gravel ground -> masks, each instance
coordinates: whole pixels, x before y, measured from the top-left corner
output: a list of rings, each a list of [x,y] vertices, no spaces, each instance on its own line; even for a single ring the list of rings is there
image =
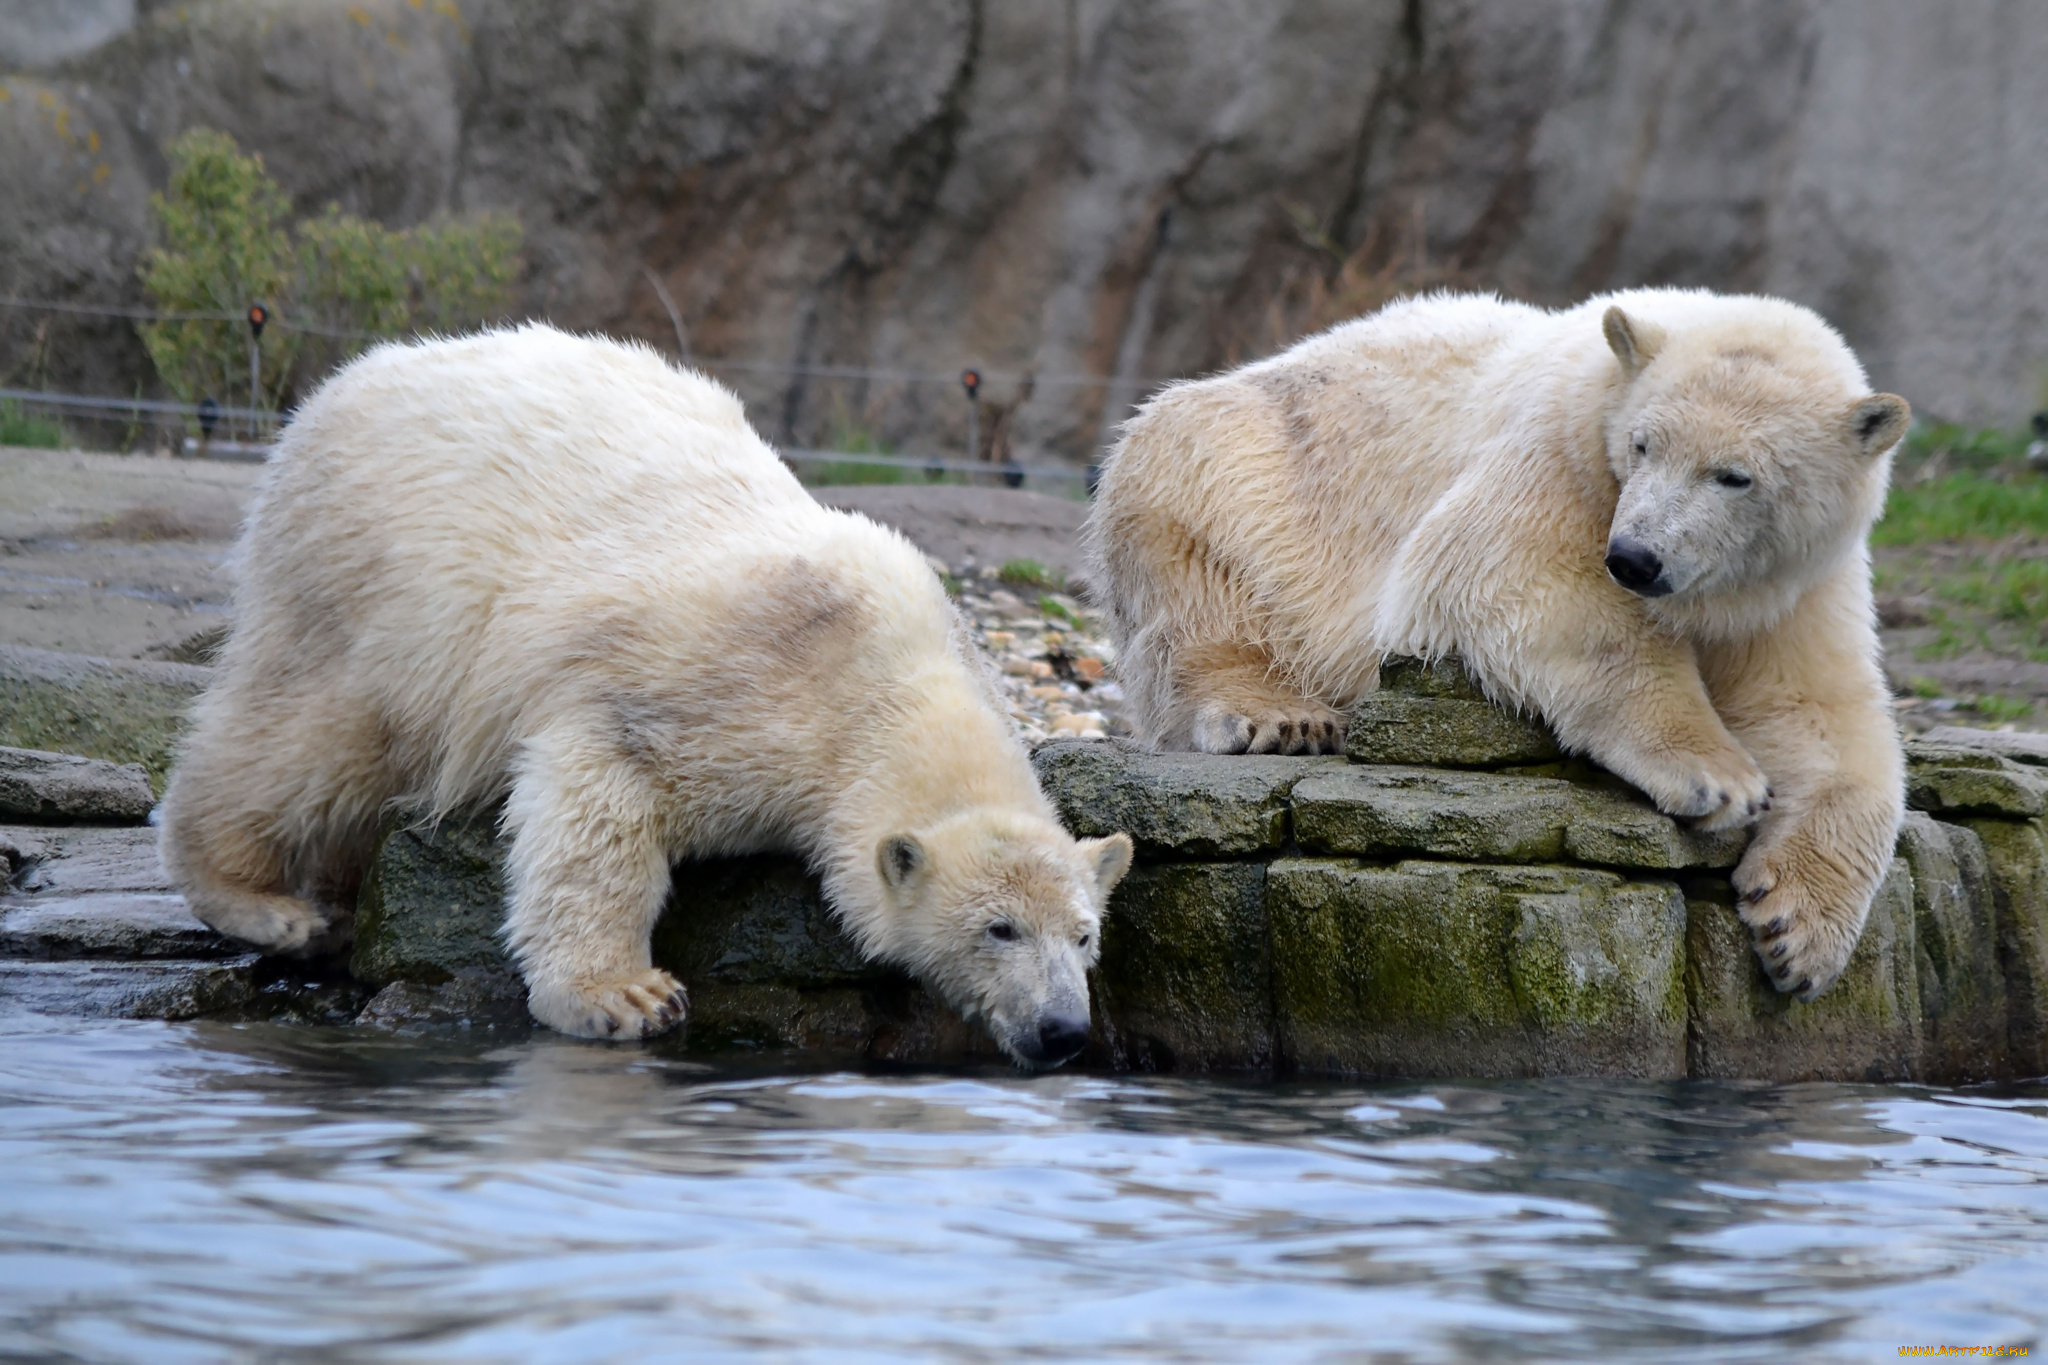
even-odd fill
[[[1106,675],[1115,658],[1098,617],[1069,595],[1002,579],[992,566],[962,582],[958,603],[973,625],[976,637],[997,663],[1011,714],[1028,740],[1056,737],[1100,738],[1131,733],[1121,718],[1123,690]]]

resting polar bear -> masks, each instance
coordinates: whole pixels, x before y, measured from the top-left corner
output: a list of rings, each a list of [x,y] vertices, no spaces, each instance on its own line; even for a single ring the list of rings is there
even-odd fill
[[[1099,916],[1132,851],[1125,835],[1078,844],[1061,829],[928,561],[893,531],[819,506],[748,426],[738,399],[709,380],[672,370],[651,351],[529,327],[466,339],[380,347],[344,369],[304,405],[279,442],[241,545],[236,625],[171,779],[163,835],[164,864],[198,916],[222,932],[277,952],[338,936],[382,813],[396,804],[438,813],[505,794],[509,884],[506,932],[538,1020],[573,1035],[638,1037],[670,1027],[685,1009],[682,987],[651,964],[649,938],[676,860],[791,847],[820,869],[830,903],[865,953],[909,968],[1027,1065],[1064,1062],[1085,1042]]]
[[[1872,393],[1849,347],[1812,312],[1778,299],[1643,289],[1552,312],[1482,296],[1439,295],[1398,303],[1227,375],[1167,388],[1133,420],[1104,473],[1087,533],[1094,579],[1109,608],[1122,678],[1142,733],[1161,746],[1227,752],[1337,749],[1346,706],[1374,686],[1383,655],[1459,653],[1496,698],[1541,713],[1564,743],[1637,785],[1666,811],[1716,829],[1762,820],[1733,880],[1765,966],[1779,988],[1813,997],[1844,968],[1890,858],[1902,809],[1902,757],[1875,644],[1866,544],[1910,410],[1899,397]]]

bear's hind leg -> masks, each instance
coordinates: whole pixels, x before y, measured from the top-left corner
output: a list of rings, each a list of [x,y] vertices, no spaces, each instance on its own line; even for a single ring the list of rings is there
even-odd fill
[[[160,850],[164,866],[195,917],[222,934],[272,954],[313,956],[334,946],[330,915],[314,904],[290,893],[286,863],[275,843],[248,812],[213,810],[193,796],[190,783],[174,783]]]
[[[1181,726],[1195,751],[1219,754],[1260,753],[1298,754],[1336,753],[1342,751],[1346,724],[1343,714],[1302,694],[1281,678],[1269,654],[1252,645],[1228,643],[1181,649],[1175,661],[1177,704],[1184,718]]]
[[[203,700],[201,716],[174,769],[165,799],[161,855],[165,869],[195,915],[214,929],[269,953],[308,956],[339,949],[350,938],[355,893],[383,803],[392,794],[386,736],[374,716],[328,688],[301,688],[252,694],[231,682]]]

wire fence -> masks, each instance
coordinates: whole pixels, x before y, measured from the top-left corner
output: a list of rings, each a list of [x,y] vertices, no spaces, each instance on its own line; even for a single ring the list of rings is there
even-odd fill
[[[690,366],[738,372],[862,380],[882,382],[960,384],[964,369],[975,369],[984,381],[1029,383],[1057,387],[1108,388],[1122,383],[1150,387],[1172,382],[1174,377],[988,370],[973,366],[946,372],[909,369],[787,362],[764,359],[713,357],[689,353],[682,357]],[[122,319],[140,322],[171,321],[211,321],[246,322],[245,311],[170,311],[102,304],[84,304],[0,296],[0,308]],[[377,342],[396,339],[392,334],[333,328],[292,320],[289,316],[271,311],[266,326],[339,339]]]
[[[119,398],[0,387],[0,444],[58,445],[75,432],[53,424],[41,431],[33,430],[37,414],[57,413],[74,428],[79,420],[119,426],[128,438],[118,443],[97,443],[93,449],[150,450],[196,458],[257,462],[267,458],[272,440],[291,415],[252,409],[141,398]],[[956,460],[935,456],[903,456],[844,450],[789,448],[779,452],[784,460],[812,475],[812,482],[935,482],[978,483],[1013,488],[1049,484],[1092,494],[1100,467]],[[255,433],[255,439],[240,439],[237,426]]]
[[[849,438],[859,449],[794,448],[784,456],[823,482],[876,482],[918,478],[1022,487],[1027,482],[1093,488],[1095,467],[1014,462],[1007,449],[983,449],[975,436],[983,410],[980,385],[1009,385],[1028,393],[1038,387],[1109,390],[1129,401],[1172,380],[1157,376],[991,371],[972,365],[945,372],[913,368],[810,363],[759,358],[706,356],[690,353],[678,325],[678,345],[685,365],[716,374],[753,375],[884,385],[944,385],[964,389],[968,433],[967,460],[938,455],[904,455],[874,449],[873,438],[858,430],[827,433],[834,439]],[[289,415],[210,400],[191,404],[162,399],[122,398],[0,386],[0,444],[68,444],[103,449],[200,453],[225,458],[253,458]],[[247,312],[155,309],[124,305],[0,296],[0,309],[119,320],[135,323],[190,321],[248,322]],[[270,311],[265,326],[338,339],[371,342],[395,339],[387,334],[324,327]],[[957,447],[957,430],[937,444]],[[940,411],[920,402],[920,412]]]

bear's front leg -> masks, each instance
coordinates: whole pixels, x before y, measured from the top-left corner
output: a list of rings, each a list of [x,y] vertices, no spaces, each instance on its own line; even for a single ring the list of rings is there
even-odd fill
[[[670,864],[646,788],[620,756],[586,749],[577,736],[557,734],[527,745],[507,808],[504,824],[509,835],[507,942],[528,986],[530,1012],[538,1021],[562,1033],[591,1038],[638,1039],[664,1033],[685,1018],[687,1002],[683,985],[651,963],[650,937],[670,886]]]
[[[1680,642],[1642,632],[1615,640],[1589,658],[1556,659],[1529,691],[1539,695],[1538,707],[1566,747],[1584,753],[1642,790],[1662,810],[1710,831],[1749,825],[1772,806],[1772,789],[1763,769],[1727,727],[1713,705],[1690,650]]]
[[[1764,970],[1776,988],[1811,1001],[1842,974],[1855,947],[1875,894],[1888,872],[1903,811],[1903,756],[1870,629],[1867,593],[1846,574],[1843,582],[1825,585],[1786,624],[1743,647],[1709,651],[1701,657],[1708,684],[1731,728],[1771,774],[1779,797],[1731,878]]]

